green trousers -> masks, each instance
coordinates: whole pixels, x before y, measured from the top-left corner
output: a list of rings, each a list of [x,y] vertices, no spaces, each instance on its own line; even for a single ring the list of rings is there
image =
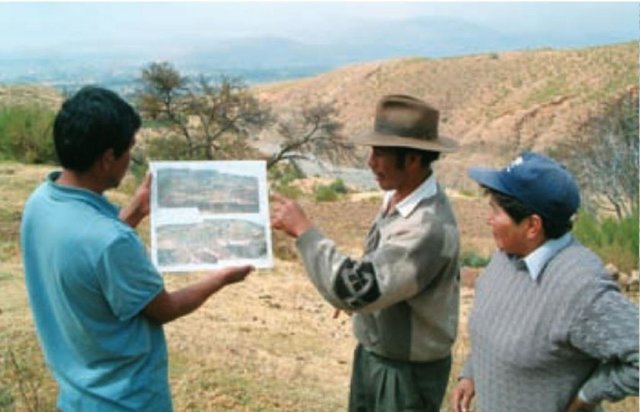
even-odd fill
[[[349,412],[439,412],[442,401],[445,394],[451,367],[451,356],[443,359],[431,362],[413,362],[392,360],[381,357],[370,352],[359,345],[355,348],[349,404]]]

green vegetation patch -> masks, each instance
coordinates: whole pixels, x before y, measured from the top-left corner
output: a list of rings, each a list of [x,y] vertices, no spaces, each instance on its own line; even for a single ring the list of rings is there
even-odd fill
[[[271,184],[272,190],[285,196],[294,199],[299,198],[302,194],[302,190],[298,187],[293,185],[294,182],[305,177],[304,173],[298,168],[290,164],[279,164],[268,170],[268,178]]]
[[[557,97],[561,96],[567,93],[567,84],[564,78],[560,77],[556,78],[553,78],[545,83],[543,87],[534,90],[525,101],[526,105],[534,104],[538,104],[548,102],[552,100]]]
[[[481,268],[486,267],[490,260],[490,257],[486,257],[482,256],[475,251],[466,251],[461,254],[460,260],[460,265],[463,266],[475,268]]]
[[[639,217],[637,208],[634,213],[619,220],[612,217],[598,218],[586,212],[580,214],[573,229],[574,234],[578,240],[598,254],[605,263],[613,262],[620,270],[627,273],[631,270],[638,270],[639,230]]]
[[[340,196],[347,193],[348,191],[342,179],[337,179],[328,185],[318,184],[314,187],[314,197],[317,202],[328,202],[337,200]]]
[[[56,160],[52,134],[52,126],[55,114],[52,110],[36,105],[22,105],[18,106],[7,106],[0,108],[0,160],[14,160],[29,163],[52,163]]]

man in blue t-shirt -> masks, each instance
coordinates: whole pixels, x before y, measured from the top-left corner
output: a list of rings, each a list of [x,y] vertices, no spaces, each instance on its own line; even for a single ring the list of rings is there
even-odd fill
[[[173,292],[166,292],[161,276],[150,262],[144,246],[133,229],[149,212],[150,176],[137,190],[130,205],[120,210],[103,196],[104,191],[118,186],[127,171],[136,134],[141,124],[140,117],[131,106],[111,91],[96,87],[85,87],[64,103],[54,122],[55,149],[63,170],[51,173],[29,198],[25,206],[21,229],[21,245],[28,292],[38,336],[46,361],[59,385],[58,408],[63,411],[172,411],[167,371],[167,351],[162,324],[187,314],[194,310],[225,285],[243,280],[253,268],[249,266],[228,268],[213,272],[194,284]]]

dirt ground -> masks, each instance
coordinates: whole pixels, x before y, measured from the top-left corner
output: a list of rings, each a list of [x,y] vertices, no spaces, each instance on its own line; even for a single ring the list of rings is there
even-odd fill
[[[276,233],[273,237],[277,258],[273,269],[256,271],[245,282],[222,289],[193,314],[166,325],[166,333],[170,356],[170,380],[176,411],[282,411],[321,412],[346,410],[352,352],[355,345],[348,315],[342,314],[334,320],[333,310],[317,293],[305,276],[290,239]],[[36,340],[25,291],[17,240],[20,211],[28,193],[40,182],[48,169],[0,165],[0,210],[0,229],[3,235],[0,246],[0,411],[55,411],[56,385],[46,370]],[[318,227],[335,241],[344,253],[360,256],[362,240],[379,206],[379,194],[360,194],[352,198],[344,198],[336,202],[316,203],[304,198],[300,201]],[[463,249],[472,250],[487,257],[494,245],[485,222],[486,200],[451,194],[462,234]],[[454,366],[451,383],[468,351],[466,320],[473,301],[473,289],[464,286],[461,291],[461,317],[458,340],[454,348]],[[166,275],[167,288],[173,290],[193,281],[202,275]],[[609,412],[638,411],[637,397],[607,408]],[[107,194],[112,200],[121,201],[127,198],[121,191]],[[144,224],[139,228],[143,238],[148,238],[148,226]],[[442,411],[450,411],[446,403]]]
[[[255,273],[244,283],[225,290],[209,302],[204,309],[186,319],[171,324],[167,329],[172,355],[188,352],[199,359],[191,373],[174,374],[172,378],[177,410],[207,410],[218,411],[237,410],[342,411],[346,410],[352,351],[355,344],[347,315],[343,314],[333,320],[334,310],[324,301],[307,280],[295,254],[292,241],[278,233],[274,233],[276,247],[287,260],[277,259],[274,270]],[[336,242],[342,252],[356,256],[361,253],[361,242],[380,206],[380,194],[358,194],[336,202],[316,203],[303,199],[299,201],[319,229]],[[464,250],[473,250],[487,257],[493,249],[493,241],[486,222],[487,200],[450,193],[461,231]],[[222,367],[245,377],[247,387],[259,393],[248,405],[241,405],[228,387],[216,381],[214,391],[193,384],[193,375],[202,378],[205,374],[196,371],[202,368],[211,370]],[[474,293],[473,288],[463,287],[461,291],[459,333],[453,352],[454,363],[450,381],[451,387],[469,350],[467,327],[467,319],[473,303]],[[633,398],[607,407],[607,411],[638,411],[638,398]],[[463,284],[469,284],[478,270],[465,269],[463,273]],[[450,411],[448,402],[443,405],[442,411]],[[172,278],[171,283],[180,281]]]
[[[355,344],[347,315],[343,314],[333,320],[333,309],[325,303],[306,278],[295,253],[292,241],[276,232],[273,239],[278,253],[287,259],[277,259],[274,270],[255,273],[245,282],[225,290],[213,299],[198,313],[168,326],[167,331],[172,355],[188,353],[199,360],[189,368],[189,372],[171,374],[177,410],[225,410],[340,411],[346,410],[352,351]],[[361,254],[361,242],[380,205],[380,194],[358,194],[331,203],[315,203],[305,198],[299,201],[320,230],[336,242],[342,252],[355,256]],[[450,193],[460,226],[464,250],[473,250],[482,256],[489,256],[493,248],[493,241],[486,222],[487,200]],[[464,286],[461,290],[461,308],[458,339],[454,349],[454,364],[450,382],[451,387],[468,352],[467,318],[473,304],[474,290]],[[228,372],[240,374],[248,392],[257,392],[246,406],[238,402],[245,396],[241,389],[232,390],[217,379],[229,379],[227,374],[213,380],[213,391],[206,385],[193,383],[207,374],[197,371],[212,370],[226,367]],[[638,411],[638,399],[634,398],[608,407],[608,411]],[[464,269],[463,284],[471,284],[478,270]],[[170,284],[177,287],[182,279],[170,278]],[[441,411],[451,411],[447,401]]]
[[[337,319],[333,318],[334,309],[325,303],[306,278],[297,257],[291,240],[278,233],[274,233],[275,253],[287,259],[277,259],[274,270],[254,272],[244,283],[232,286],[213,298],[200,310],[187,318],[168,325],[167,333],[172,355],[189,353],[190,357],[197,356],[198,361],[183,373],[172,374],[172,380],[177,410],[234,410],[344,411],[346,407],[352,352],[355,345],[348,315],[342,313]],[[307,199],[301,199],[300,203],[319,229],[335,241],[343,253],[359,256],[361,252],[361,242],[380,205],[380,194],[361,194],[329,203],[315,203]],[[238,397],[218,387],[212,392],[207,385],[194,385],[193,378],[202,379],[204,369],[212,371],[221,368],[240,374],[239,379],[246,379],[251,390],[262,393],[250,403],[259,402],[247,409],[238,403]],[[467,351],[466,319],[473,299],[473,290],[464,288],[461,295],[462,311],[459,342],[455,348],[456,370]],[[455,206],[460,220],[479,220],[477,203],[461,197]],[[482,229],[472,229],[473,240],[482,251],[483,242],[492,241]],[[167,279],[170,287],[179,287],[187,279],[172,277]],[[254,387],[256,376],[260,376],[258,387]],[[262,386],[274,386],[275,391]]]

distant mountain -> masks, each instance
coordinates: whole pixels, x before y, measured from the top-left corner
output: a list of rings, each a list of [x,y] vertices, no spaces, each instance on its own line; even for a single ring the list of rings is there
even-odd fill
[[[349,56],[350,62],[407,56],[440,57],[491,51],[513,49],[517,43],[518,39],[494,29],[456,19],[436,17],[419,17],[398,22],[390,26],[386,26],[368,24],[358,30],[354,30],[351,38],[344,39],[339,43],[344,57]]]
[[[349,32],[335,37],[331,42],[305,43],[293,40],[272,37],[229,40],[194,47],[190,53],[182,56],[187,62],[207,62],[209,67],[217,65],[221,67],[282,67],[309,66],[334,68],[347,64],[406,56],[439,57],[471,53],[481,51],[511,49],[519,39],[503,34],[498,31],[462,21],[453,19],[424,17],[400,21],[391,25],[382,26],[369,23],[364,23],[350,28]]]
[[[350,64],[404,57],[418,57],[435,58],[543,47],[580,47],[633,40],[625,37],[624,30],[599,33],[597,38],[593,33],[551,27],[543,33],[515,34],[458,19],[439,17],[417,17],[382,24],[368,21],[361,21],[350,26],[337,28],[331,37],[321,36],[314,37],[314,27],[309,27],[309,33],[303,41],[276,37],[221,39],[201,38],[193,36],[157,39],[153,46],[136,43],[137,39],[131,39],[130,44],[108,45],[98,48],[77,47],[62,51],[52,50],[30,53],[26,51],[20,55],[1,55],[0,83],[45,83],[61,88],[74,88],[81,84],[96,83],[117,89],[122,92],[130,91],[134,80],[144,65],[153,61],[169,61],[186,74],[224,74],[241,77],[251,84],[263,83],[312,76]]]

